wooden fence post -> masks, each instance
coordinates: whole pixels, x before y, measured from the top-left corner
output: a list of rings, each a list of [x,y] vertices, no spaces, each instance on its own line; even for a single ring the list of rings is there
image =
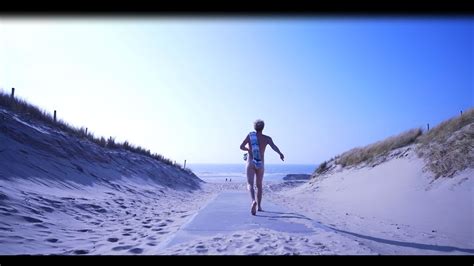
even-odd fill
[[[56,122],[56,110],[54,110],[54,122]]]
[[[186,166],[186,159],[184,162],[184,167],[183,167],[185,170]]]
[[[12,98],[14,98],[15,88],[12,88],[11,97]]]
[[[429,131],[429,123],[427,123],[427,131]]]

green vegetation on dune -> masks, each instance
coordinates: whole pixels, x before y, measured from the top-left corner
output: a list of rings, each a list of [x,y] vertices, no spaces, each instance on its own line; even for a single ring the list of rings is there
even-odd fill
[[[110,137],[106,139],[103,137],[95,137],[93,133],[89,131],[86,132],[86,128],[82,127],[78,128],[73,126],[62,120],[54,120],[54,117],[49,113],[31,104],[24,100],[10,95],[0,90],[0,106],[7,110],[27,118],[42,122],[53,128],[61,130],[76,137],[87,139],[102,147],[112,149],[123,149],[138,154],[144,155],[164,163],[178,168],[182,170],[189,170],[183,168],[180,164],[176,163],[160,154],[150,152],[151,151],[140,146],[136,146],[126,141],[122,143],[116,142],[114,138]]]
[[[369,164],[382,157],[386,156],[396,149],[414,144],[417,155],[425,160],[426,166],[435,176],[435,178],[453,176],[456,172],[461,171],[467,168],[474,168],[474,107],[463,113],[463,114],[444,121],[427,132],[423,132],[420,128],[416,128],[363,147],[354,148],[320,164],[313,174],[314,177],[324,174],[333,166],[339,165],[344,168],[365,164]]]

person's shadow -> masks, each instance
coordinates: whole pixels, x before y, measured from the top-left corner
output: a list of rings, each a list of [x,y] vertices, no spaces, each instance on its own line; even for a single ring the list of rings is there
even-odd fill
[[[348,231],[339,229],[332,226],[328,226],[321,223],[313,220],[303,215],[295,213],[289,212],[281,212],[267,211],[263,210],[258,212],[256,216],[262,217],[266,217],[274,220],[279,219],[300,219],[312,221],[315,226],[321,228],[338,232],[351,235],[360,238],[377,242],[385,244],[398,246],[403,247],[418,248],[416,249],[430,250],[444,252],[452,252],[456,251],[474,254],[474,249],[456,247],[454,246],[446,246],[426,244],[411,242],[407,242],[388,239],[381,238]]]
[[[357,237],[366,239],[386,244],[399,246],[415,248],[420,249],[437,251],[446,252],[450,252],[457,251],[474,254],[474,249],[456,247],[452,246],[445,246],[426,244],[411,242],[406,242],[387,239],[369,236],[343,230],[338,229],[333,227],[327,227],[333,230],[339,232],[352,235]]]

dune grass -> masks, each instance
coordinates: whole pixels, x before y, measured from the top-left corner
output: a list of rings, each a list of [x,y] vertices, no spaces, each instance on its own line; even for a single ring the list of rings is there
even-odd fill
[[[417,138],[422,134],[422,130],[420,128],[416,128],[407,131],[395,136],[390,137],[384,140],[362,147],[355,148],[344,153],[336,160],[336,163],[341,165],[344,167],[356,165],[365,162],[370,162],[379,156],[383,156],[388,154],[392,150],[406,146],[414,143]]]
[[[459,130],[467,125],[474,123],[474,108],[471,108],[462,114],[444,121],[421,136],[420,135],[419,141],[422,145],[426,145],[433,142],[433,141],[438,142],[444,142],[448,140],[454,132]]]
[[[417,150],[418,156],[426,158],[427,168],[435,174],[435,178],[453,176],[457,171],[461,171],[469,167],[474,169],[474,107],[463,113],[463,114],[444,121],[418,138],[419,145]]]
[[[343,167],[349,167],[364,164],[368,164],[381,157],[387,155],[393,150],[413,144],[415,144],[417,155],[425,159],[426,166],[435,176],[435,178],[453,176],[456,172],[461,171],[469,167],[474,168],[474,107],[461,114],[445,121],[425,133],[419,128],[412,129],[402,133],[363,147],[357,147],[339,155],[328,161],[321,163],[314,173],[315,176],[325,173],[328,169],[328,165],[332,162]]]
[[[122,149],[149,157],[164,163],[189,172],[189,169],[185,169],[178,163],[176,163],[158,153],[153,153],[148,149],[131,144],[127,140],[122,143],[116,142],[112,136],[107,139],[103,137],[97,137],[90,131],[86,132],[86,127],[75,127],[60,119],[55,121],[53,115],[32,104],[20,98],[16,97],[12,98],[10,94],[0,90],[0,105],[10,111],[44,123],[53,128],[59,129],[72,135],[79,138],[84,138],[89,140],[104,148],[113,149]]]

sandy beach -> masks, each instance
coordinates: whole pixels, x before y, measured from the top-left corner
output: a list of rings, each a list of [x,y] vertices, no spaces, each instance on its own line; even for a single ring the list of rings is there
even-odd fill
[[[250,212],[250,196],[245,182],[205,182],[189,170],[169,161],[121,148],[98,145],[92,141],[0,108],[1,129],[0,140],[0,255],[189,255],[193,254],[206,255],[474,255],[473,168],[469,165],[445,178],[436,178],[416,152],[416,144],[406,145],[377,158],[374,162],[343,167],[330,160],[324,171],[304,181],[264,181],[262,211],[253,216]],[[474,132],[474,126],[470,124],[457,131],[453,146],[464,146],[465,138]],[[456,163],[473,163],[463,158]]]

